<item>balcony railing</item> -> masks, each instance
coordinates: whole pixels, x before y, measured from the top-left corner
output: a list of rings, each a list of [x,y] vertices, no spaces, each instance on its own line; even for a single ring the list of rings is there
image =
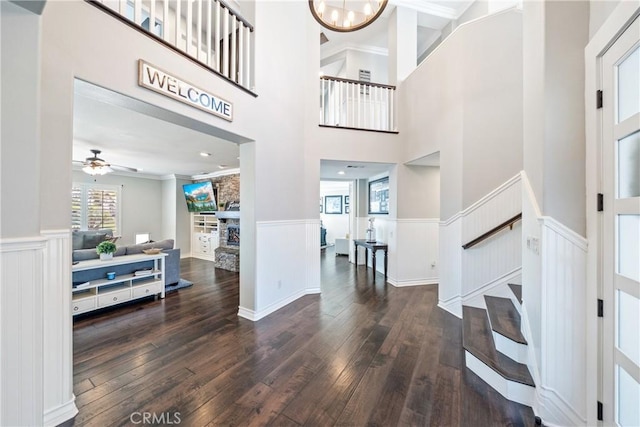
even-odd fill
[[[253,26],[221,0],[91,0],[89,2],[132,24],[143,31],[177,50],[236,84],[250,91],[253,89],[253,82],[251,62],[253,47]]]
[[[322,76],[320,80],[320,126],[336,127],[354,129],[397,133],[395,117],[395,86],[364,82],[334,77]]]

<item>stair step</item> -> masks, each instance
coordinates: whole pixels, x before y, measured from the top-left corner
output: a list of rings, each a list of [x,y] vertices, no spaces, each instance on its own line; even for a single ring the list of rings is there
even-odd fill
[[[521,316],[510,299],[490,296],[484,296],[488,314],[490,321],[491,329],[499,334],[508,338],[515,342],[522,344],[527,344],[527,343],[521,331]]]
[[[506,379],[515,382],[535,387],[534,381],[526,365],[514,361],[496,350],[486,311],[475,307],[463,306],[463,347],[475,357]]]
[[[514,284],[509,283],[508,285],[511,289],[513,293],[516,297],[520,304],[522,304],[522,285]]]

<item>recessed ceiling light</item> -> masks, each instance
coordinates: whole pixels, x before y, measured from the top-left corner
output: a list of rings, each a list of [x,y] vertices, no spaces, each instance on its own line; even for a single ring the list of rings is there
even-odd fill
[[[204,152],[200,152],[200,155],[204,157],[208,157],[211,156],[211,153]]]
[[[341,170],[341,171],[338,172],[339,175],[345,175],[345,172]]]

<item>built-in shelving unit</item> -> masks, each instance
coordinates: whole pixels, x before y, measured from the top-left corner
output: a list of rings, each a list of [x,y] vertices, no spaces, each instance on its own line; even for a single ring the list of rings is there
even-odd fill
[[[96,270],[96,278],[77,285],[76,287],[72,287],[72,314],[76,315],[128,301],[155,295],[165,296],[164,259],[167,254],[161,253],[152,255],[142,254],[119,256],[107,261],[97,260],[82,261],[72,267],[72,276],[75,284],[77,273],[92,270]],[[113,279],[107,279],[101,271],[108,267],[124,266],[124,271],[128,270],[126,266],[130,266],[129,272],[117,274]],[[153,260],[153,268],[141,275],[135,274],[136,268],[135,264]],[[123,271],[123,267],[118,270]]]
[[[219,244],[218,219],[215,212],[211,213],[192,213],[191,224],[192,230],[191,251],[192,257],[213,261],[215,258],[215,250]]]

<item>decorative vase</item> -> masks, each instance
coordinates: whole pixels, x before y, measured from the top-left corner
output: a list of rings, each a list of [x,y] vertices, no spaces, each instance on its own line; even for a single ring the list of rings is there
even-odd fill
[[[100,256],[100,260],[105,261],[112,260],[113,258],[113,253],[101,253]]]

